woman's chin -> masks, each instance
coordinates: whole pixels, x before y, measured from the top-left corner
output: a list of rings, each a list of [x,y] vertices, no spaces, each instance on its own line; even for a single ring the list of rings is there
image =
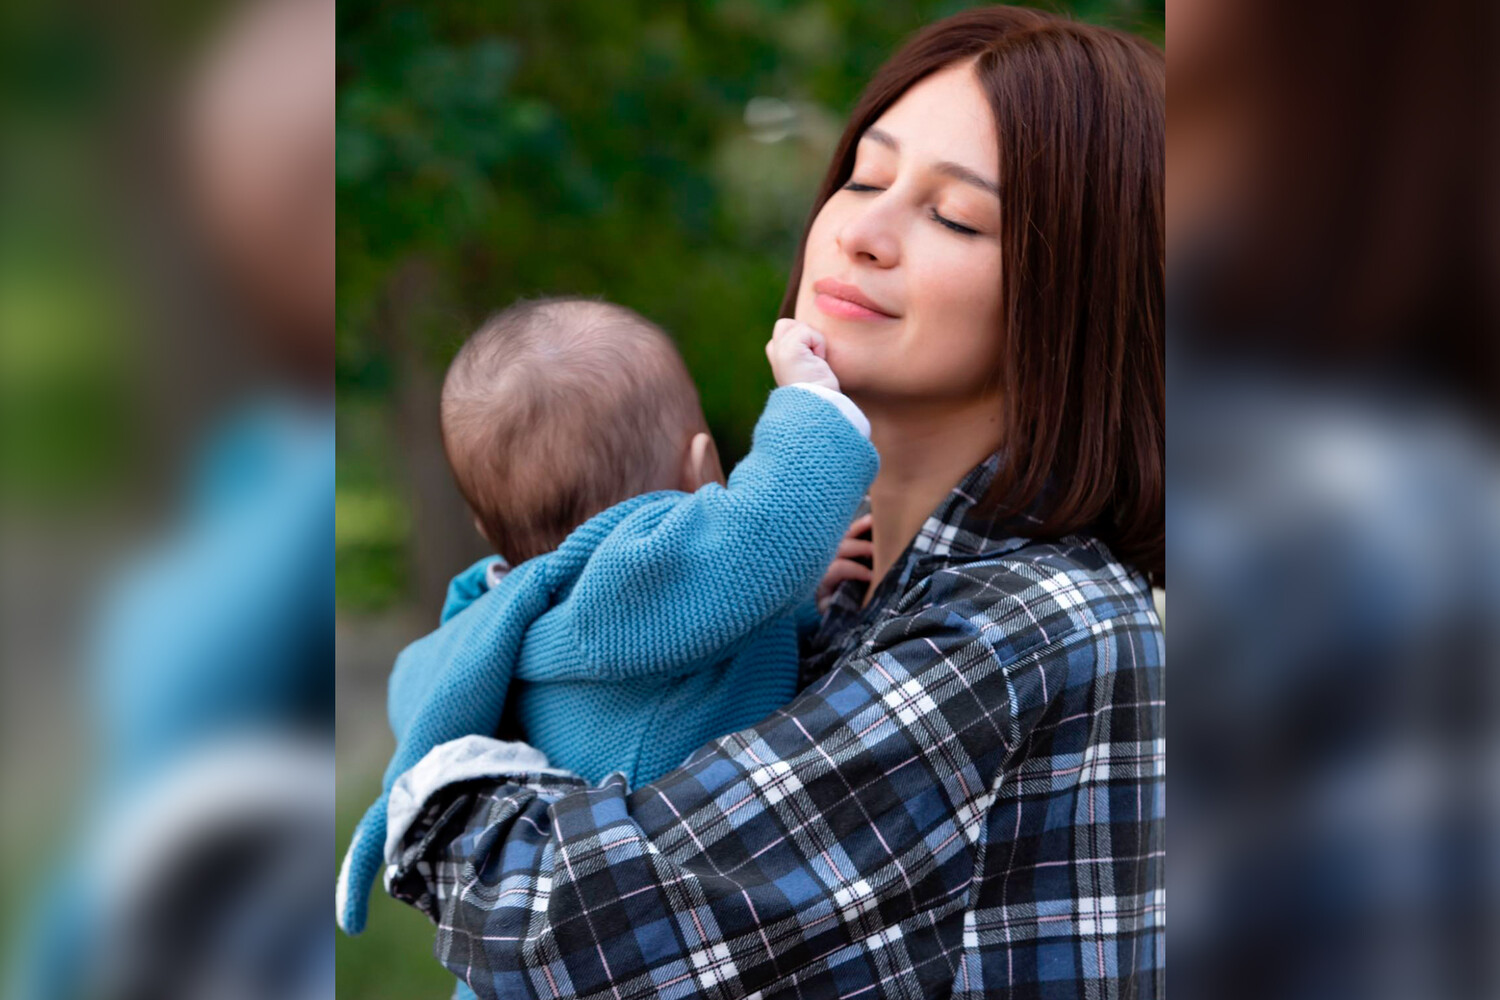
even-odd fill
[[[854,366],[843,366],[831,365],[839,382],[840,391],[858,404],[861,397],[870,398],[874,389],[878,387],[878,380],[872,380],[867,377],[867,373]]]

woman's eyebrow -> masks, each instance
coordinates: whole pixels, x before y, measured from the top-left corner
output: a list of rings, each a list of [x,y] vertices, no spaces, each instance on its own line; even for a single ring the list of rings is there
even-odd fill
[[[977,187],[997,197],[1001,194],[997,184],[985,178],[969,168],[950,161],[940,161],[932,168],[938,172],[970,185]]]
[[[931,167],[937,172],[979,188],[999,198],[1000,190],[996,183],[987,179],[972,169],[951,161],[939,161]],[[899,153],[900,145],[897,139],[888,132],[872,126],[863,133],[861,140],[867,139]]]

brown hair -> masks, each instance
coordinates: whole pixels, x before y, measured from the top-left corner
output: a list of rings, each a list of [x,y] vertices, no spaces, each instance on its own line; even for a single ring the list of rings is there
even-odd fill
[[[854,108],[814,203],[781,308],[782,317],[794,314],[808,233],[824,203],[850,179],[860,136],[912,86],[938,70],[970,59],[993,111],[999,143],[1002,269],[999,277],[1005,346],[999,373],[1005,408],[1005,459],[985,501],[999,514],[1031,510],[1043,522],[1028,534],[1049,538],[1079,532],[1098,536],[1121,558],[1160,583],[1164,575],[1164,181],[1165,67],[1162,52],[1138,37],[1029,9],[993,6],[960,13],[921,30],[878,70]]]
[[[696,388],[670,337],[657,326],[626,307],[585,298],[548,298],[522,301],[489,318],[465,343],[449,366],[440,399],[443,444],[458,487],[496,550],[514,565],[555,548],[581,523],[608,507],[646,491],[676,488],[688,438],[705,427]]]

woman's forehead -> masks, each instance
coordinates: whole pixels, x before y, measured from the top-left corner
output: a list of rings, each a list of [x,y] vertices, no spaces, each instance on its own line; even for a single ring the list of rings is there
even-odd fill
[[[877,119],[862,138],[862,146],[880,145],[905,158],[923,161],[953,161],[985,176],[993,177],[998,169],[998,153],[994,118],[988,101],[970,65],[963,63],[937,72],[914,85]]]

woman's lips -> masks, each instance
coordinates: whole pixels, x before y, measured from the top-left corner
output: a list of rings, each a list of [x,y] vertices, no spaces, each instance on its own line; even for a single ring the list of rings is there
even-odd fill
[[[816,294],[815,305],[821,312],[832,317],[859,320],[877,319],[882,320],[896,318],[862,293],[857,287],[830,279],[821,279],[812,286]]]

